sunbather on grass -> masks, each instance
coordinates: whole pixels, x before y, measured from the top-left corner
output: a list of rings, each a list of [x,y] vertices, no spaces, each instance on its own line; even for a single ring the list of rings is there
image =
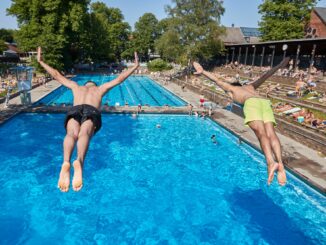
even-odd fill
[[[320,119],[313,119],[311,122],[311,126],[316,128],[321,129],[326,128],[326,120]]]
[[[266,89],[266,93],[265,94],[266,98],[268,97],[270,93],[274,91],[278,92],[281,88],[280,84],[279,83],[275,84],[274,85],[270,83],[267,87]]]
[[[293,106],[289,105],[290,104],[286,104],[284,105],[274,109],[275,112],[280,113],[284,112],[288,110],[293,109]]]
[[[315,121],[315,117],[314,114],[310,111],[308,109],[308,111],[304,117],[304,122],[308,124],[311,124],[314,119]]]
[[[302,97],[302,94],[303,96],[305,90],[306,90],[307,85],[303,80],[299,79],[296,83],[296,86],[295,90],[297,94],[298,97]]]
[[[307,110],[304,108],[300,111],[292,114],[292,116],[296,121],[298,117],[305,117],[307,114]]]

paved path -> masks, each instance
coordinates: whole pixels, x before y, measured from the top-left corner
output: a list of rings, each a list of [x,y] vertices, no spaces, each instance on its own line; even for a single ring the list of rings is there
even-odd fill
[[[23,109],[25,108],[25,107],[21,105],[21,103],[20,96],[17,96],[9,101],[9,107],[5,109],[5,103],[0,103],[0,124],[11,117],[15,115]],[[31,91],[31,97],[32,103],[36,102],[38,100],[60,86],[60,85],[61,84],[54,80],[48,82],[47,87],[41,86],[38,87],[32,90]]]
[[[54,80],[48,82],[47,87],[46,87],[42,85],[36,88],[31,91],[31,95],[32,103],[33,103],[38,100],[42,97],[50,92],[60,86],[60,85],[61,84]],[[18,106],[16,105],[21,105],[20,97],[18,96],[9,101],[9,105]],[[5,103],[0,103],[0,111],[4,111],[5,109],[4,107]]]

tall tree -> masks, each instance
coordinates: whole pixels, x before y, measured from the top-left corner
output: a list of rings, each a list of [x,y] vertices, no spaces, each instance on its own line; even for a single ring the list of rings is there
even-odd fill
[[[134,45],[136,48],[140,56],[141,57],[147,60],[149,59],[149,50],[154,51],[154,43],[158,36],[158,21],[154,14],[150,13],[145,13],[144,15],[139,18],[138,22],[135,23],[135,30],[133,34],[133,39]]]
[[[158,51],[163,57],[167,58],[169,57],[178,62],[187,63],[188,59],[199,59],[203,61],[209,61],[221,52],[223,48],[223,44],[220,40],[220,36],[224,31],[220,24],[220,16],[224,13],[224,9],[220,0],[203,0],[199,1],[195,0],[172,0],[174,6],[169,6],[166,8],[169,18],[164,20],[160,25],[164,33],[156,43],[156,47]],[[177,52],[173,56],[173,49]]]
[[[180,35],[175,31],[171,30],[167,30],[162,37],[158,39],[155,43],[156,49],[160,55],[163,59],[170,62],[180,60],[185,60],[188,58],[182,56],[186,53],[184,53],[184,49],[180,46]]]
[[[57,68],[61,69],[65,66],[70,66],[73,61],[73,53],[78,53],[80,48],[80,39],[85,30],[84,27],[85,20],[87,17],[87,7],[90,1],[91,0],[12,0],[12,4],[8,11],[9,14],[16,16],[20,28],[17,32],[16,38],[21,50],[26,51],[35,50],[38,45],[42,46],[45,51],[44,59],[51,65]]]
[[[93,59],[98,60],[115,61],[120,59],[122,53],[127,47],[129,38],[130,28],[129,24],[125,21],[120,9],[107,7],[104,3],[100,2],[96,2],[91,4],[91,24],[90,33],[92,33],[93,48],[92,49]]]
[[[130,25],[126,22],[124,21],[124,17],[122,14],[120,9],[114,8],[109,8],[109,12],[110,14],[108,31],[109,39],[112,51],[112,55],[115,60],[119,60],[121,59],[121,55],[128,47],[129,38],[131,29]]]
[[[14,40],[14,30],[1,28],[0,31],[0,39],[5,41],[6,42],[12,43]]]
[[[262,35],[262,41],[269,41],[289,39],[304,38],[304,30],[305,26],[310,19],[310,14],[312,9],[316,4],[319,0],[265,0],[259,7],[259,12],[262,16],[261,22],[259,24]]]
[[[7,45],[6,45],[4,40],[0,39],[0,55],[2,55],[2,53],[8,49]]]

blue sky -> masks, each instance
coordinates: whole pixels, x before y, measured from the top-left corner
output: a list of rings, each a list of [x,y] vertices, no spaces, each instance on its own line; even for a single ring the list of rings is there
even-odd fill
[[[226,26],[231,26],[234,22],[235,26],[257,27],[260,17],[257,11],[258,5],[264,0],[224,0],[224,6],[226,10],[224,15],[221,20],[222,24]],[[125,17],[126,21],[130,23],[131,26],[133,26],[140,16],[147,12],[151,12],[155,14],[159,20],[167,16],[163,7],[171,3],[171,0],[101,0],[111,7],[117,7],[121,9]],[[10,7],[11,1],[9,0],[1,0],[0,9],[0,28],[8,28],[17,29],[17,24],[15,18],[6,15],[6,8]],[[317,5],[321,7],[326,7],[326,0],[321,0]]]

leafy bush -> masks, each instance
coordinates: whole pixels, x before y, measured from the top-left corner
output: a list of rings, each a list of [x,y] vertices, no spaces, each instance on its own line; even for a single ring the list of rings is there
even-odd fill
[[[168,70],[172,69],[172,66],[168,63],[161,59],[155,59],[155,60],[148,62],[148,64],[147,65],[149,70],[152,71],[156,72],[157,71],[161,71]]]

